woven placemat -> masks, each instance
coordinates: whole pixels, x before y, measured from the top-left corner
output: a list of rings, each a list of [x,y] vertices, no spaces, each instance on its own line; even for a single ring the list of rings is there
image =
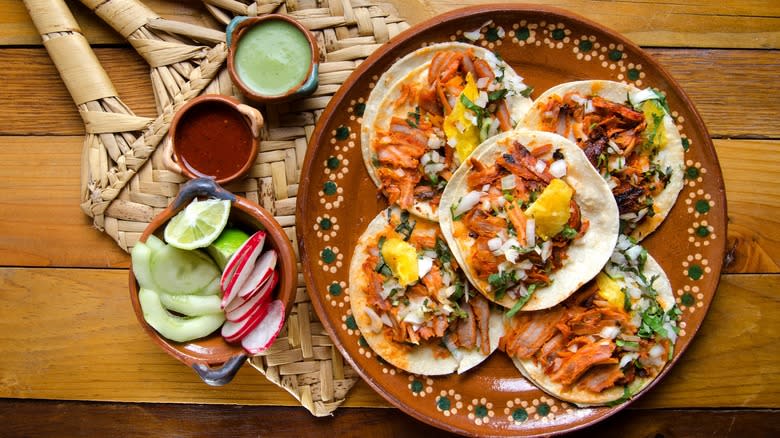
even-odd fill
[[[185,102],[203,92],[238,96],[223,65],[227,54],[224,32],[163,19],[137,0],[80,0],[130,42],[151,67],[151,77],[158,115],[155,119],[138,117],[121,101],[63,0],[25,0],[26,6],[85,123],[86,134],[82,158],[82,210],[94,219],[95,226],[110,235],[126,252],[132,248],[151,219],[173,200],[185,178],[171,169],[168,130],[172,116]],[[360,62],[409,25],[396,14],[392,5],[362,0],[204,0],[205,7],[224,25],[235,15],[287,14],[301,21],[316,37],[320,50],[319,87],[311,97],[295,102],[261,108],[266,120],[256,163],[246,178],[225,188],[258,203],[275,215],[297,249],[295,218],[296,193],[307,145],[317,120],[329,100]],[[265,355],[252,358],[248,362],[276,384],[284,388],[315,416],[330,415],[342,402],[358,378],[355,372],[345,363],[313,311],[301,273],[294,307],[279,338]]]

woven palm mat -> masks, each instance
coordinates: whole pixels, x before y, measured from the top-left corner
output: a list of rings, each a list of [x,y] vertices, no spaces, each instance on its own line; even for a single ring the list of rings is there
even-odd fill
[[[132,248],[149,222],[173,200],[185,178],[171,168],[170,141],[166,136],[173,114],[188,100],[204,92],[238,96],[223,65],[227,52],[224,32],[162,19],[138,0],[80,0],[127,40],[149,64],[158,115],[154,120],[137,116],[121,101],[63,0],[25,0],[26,6],[85,123],[87,133],[82,156],[82,210],[94,219],[95,226],[110,235],[126,252]],[[246,178],[225,187],[255,202],[273,213],[297,248],[294,213],[298,183],[308,141],[317,120],[329,100],[359,63],[384,43],[409,26],[397,16],[392,5],[382,5],[366,0],[203,0],[206,7],[222,25],[236,15],[289,14],[314,33],[320,48],[319,86],[313,95],[301,101],[261,108],[266,121],[256,162]],[[326,416],[339,406],[359,377],[343,360],[312,309],[301,274],[294,307],[278,339],[265,355],[252,358],[248,362],[273,382],[287,390],[315,416]]]

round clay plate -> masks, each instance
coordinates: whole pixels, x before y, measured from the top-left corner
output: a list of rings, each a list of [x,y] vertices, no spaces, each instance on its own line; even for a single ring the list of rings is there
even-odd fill
[[[535,6],[505,5],[470,8],[445,14],[406,31],[381,48],[359,66],[332,100],[320,119],[309,146],[298,199],[297,226],[307,287],[318,315],[339,349],[366,381],[389,402],[422,421],[447,430],[468,435],[491,436],[556,434],[593,424],[624,408],[628,403],[612,407],[580,408],[545,394],[522,377],[505,354],[499,350],[478,367],[462,375],[431,377],[408,374],[386,363],[368,347],[357,328],[349,306],[349,265],[355,243],[371,219],[388,205],[369,178],[361,157],[360,126],[365,101],[378,78],[398,58],[431,42],[466,41],[463,33],[480,29],[480,38],[473,42],[499,53],[534,89],[533,98],[557,83],[587,79],[607,79],[631,83],[641,88],[652,86],[665,92],[673,116],[683,136],[685,184],[668,219],[643,243],[669,275],[677,302],[683,312],[674,359],[657,381],[671,368],[690,343],[708,310],[719,280],[725,248],[726,205],[722,177],[715,152],[704,125],[689,99],[676,83],[653,59],[624,37],[580,17],[561,10]]]

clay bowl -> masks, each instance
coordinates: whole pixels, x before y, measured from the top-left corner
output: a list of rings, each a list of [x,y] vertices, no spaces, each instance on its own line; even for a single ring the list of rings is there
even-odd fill
[[[312,94],[318,87],[319,50],[316,40],[312,34],[298,21],[288,16],[279,14],[268,14],[257,17],[238,16],[232,19],[226,28],[228,51],[227,67],[232,80],[235,85],[241,92],[245,96],[252,101],[263,104],[270,103],[277,103],[297,99]],[[242,37],[253,28],[274,21],[279,21],[291,24],[296,28],[306,37],[311,53],[309,68],[304,78],[299,82],[290,87],[287,91],[277,94],[265,94],[248,85],[240,76],[236,68],[236,53]]]
[[[268,211],[246,199],[226,191],[209,178],[200,178],[191,180],[184,184],[175,200],[147,226],[139,240],[144,243],[150,235],[154,234],[162,239],[162,235],[167,222],[195,198],[204,198],[208,197],[231,200],[231,210],[229,223],[251,233],[261,229],[267,232],[265,247],[275,249],[278,254],[277,269],[280,275],[280,280],[272,296],[281,300],[285,307],[285,315],[289,314],[294,299],[297,283],[297,271],[295,255],[286,233]],[[139,286],[131,267],[129,273],[129,285],[131,302],[138,321],[153,341],[169,354],[193,369],[206,384],[219,386],[230,382],[249,354],[238,344],[227,343],[218,330],[206,337],[187,342],[176,342],[165,339],[144,320],[138,297]]]
[[[257,109],[239,102],[236,98],[214,94],[198,96],[191,100],[176,112],[171,122],[170,135],[173,155],[176,161],[174,170],[183,174],[189,178],[214,177],[217,183],[223,185],[244,177],[249,171],[257,157],[260,131],[264,122],[262,115]]]

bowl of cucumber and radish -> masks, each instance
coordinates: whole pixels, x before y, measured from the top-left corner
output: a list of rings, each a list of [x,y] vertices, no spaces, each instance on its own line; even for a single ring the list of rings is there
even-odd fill
[[[293,302],[297,284],[297,270],[294,252],[287,235],[269,212],[253,202],[224,190],[210,178],[196,178],[185,183],[174,201],[150,223],[131,252],[130,289],[131,301],[140,323],[155,342],[171,355],[194,369],[203,381],[211,385],[224,385],[230,381],[248,357],[261,354],[269,348],[279,333]]]

